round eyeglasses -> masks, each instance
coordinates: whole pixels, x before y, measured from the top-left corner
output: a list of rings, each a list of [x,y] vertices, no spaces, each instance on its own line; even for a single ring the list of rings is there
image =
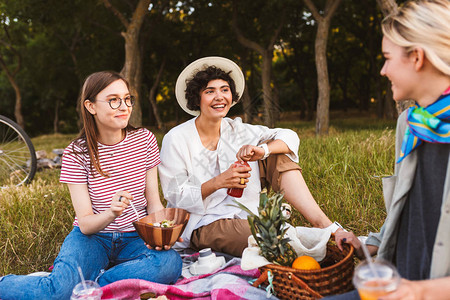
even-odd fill
[[[121,106],[122,102],[123,101],[127,107],[131,107],[134,105],[135,101],[135,97],[131,95],[130,95],[123,98],[117,97],[110,98],[106,100],[95,100],[97,101],[104,102],[108,102],[111,108],[113,109],[117,109]]]

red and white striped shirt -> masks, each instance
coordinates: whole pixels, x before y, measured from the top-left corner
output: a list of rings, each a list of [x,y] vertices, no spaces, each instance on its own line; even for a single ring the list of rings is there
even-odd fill
[[[146,129],[142,128],[127,133],[125,138],[119,143],[112,145],[104,145],[98,142],[99,160],[102,171],[110,175],[108,177],[104,177],[91,167],[85,140],[78,140],[71,143],[64,151],[60,178],[60,182],[72,184],[87,184],[94,214],[101,213],[110,207],[113,195],[118,191],[123,190],[127,191],[133,195],[133,203],[138,212],[140,218],[147,216],[147,201],[145,197],[145,187],[146,171],[157,166],[160,162],[159,150],[155,136]],[[136,214],[130,205],[124,212],[105,228],[102,232],[120,231],[125,232],[135,230],[132,224],[136,219]],[[76,217],[73,225],[77,226],[78,222]]]

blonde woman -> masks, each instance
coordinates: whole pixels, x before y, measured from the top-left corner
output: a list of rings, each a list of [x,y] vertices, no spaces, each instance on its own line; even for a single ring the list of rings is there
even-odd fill
[[[380,233],[370,235],[366,243],[372,254],[394,263],[403,279],[399,288],[394,292],[381,299],[450,299],[450,166],[449,162],[450,152],[450,0],[422,0],[406,2],[397,13],[387,17],[382,24],[383,35],[382,51],[386,61],[380,73],[391,81],[394,101],[413,99],[417,103],[399,116],[396,135],[396,162],[394,175],[383,180],[384,193],[387,210],[387,217]],[[353,244],[361,258],[362,255],[360,241],[351,233],[341,232],[337,234],[337,243],[344,242]],[[351,299],[349,295],[343,295],[341,299]]]

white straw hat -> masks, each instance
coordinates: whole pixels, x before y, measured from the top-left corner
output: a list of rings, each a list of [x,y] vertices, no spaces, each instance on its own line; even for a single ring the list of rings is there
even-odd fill
[[[198,59],[187,66],[180,74],[177,80],[175,88],[175,94],[178,102],[182,109],[189,114],[197,117],[200,113],[199,109],[198,111],[191,110],[187,108],[187,100],[185,96],[185,92],[187,84],[187,81],[191,80],[197,72],[204,70],[210,66],[214,66],[222,70],[227,73],[231,71],[230,76],[233,80],[235,84],[236,92],[239,96],[239,99],[242,95],[245,87],[245,79],[243,74],[240,68],[237,64],[230,60],[226,58],[214,56],[211,56]],[[233,102],[231,106],[235,105],[237,102]]]

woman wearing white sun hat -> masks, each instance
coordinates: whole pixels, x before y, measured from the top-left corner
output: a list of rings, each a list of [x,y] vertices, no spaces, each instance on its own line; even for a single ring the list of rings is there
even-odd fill
[[[206,248],[240,257],[247,244],[247,238],[251,233],[246,219],[247,213],[234,206],[233,198],[227,194],[227,188],[245,188],[242,197],[238,200],[257,213],[262,182],[269,184],[275,191],[282,190],[286,199],[308,219],[316,227],[338,227],[329,220],[316,203],[301,174],[301,168],[297,165],[299,140],[297,134],[291,130],[246,124],[239,118],[231,119],[226,117],[230,107],[236,104],[243,92],[245,85],[245,80],[241,70],[233,61],[222,57],[206,57],[194,61],[181,72],[177,81],[175,91],[177,100],[183,110],[196,117],[168,131],[164,138],[161,150],[161,163],[159,169],[162,188],[169,207],[179,207],[187,210],[192,214],[183,235],[184,242],[176,244],[175,247],[199,249]],[[240,161],[247,161],[249,166],[232,167],[236,158]]]

